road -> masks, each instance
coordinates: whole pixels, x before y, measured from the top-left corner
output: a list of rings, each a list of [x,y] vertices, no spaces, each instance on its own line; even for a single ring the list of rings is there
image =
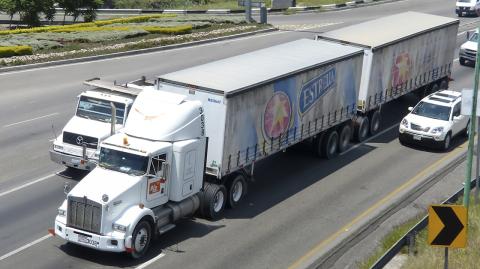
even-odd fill
[[[269,21],[285,30],[273,33],[194,47],[99,61],[1,74],[0,127],[0,217],[0,268],[98,268],[102,267],[179,268],[286,268],[369,208],[411,178],[447,154],[423,149],[404,147],[398,144],[396,128],[407,107],[418,101],[410,95],[385,107],[385,116],[382,120],[384,132],[361,145],[356,145],[350,152],[330,161],[316,159],[304,147],[290,150],[258,163],[255,174],[256,182],[251,185],[248,197],[238,209],[228,211],[222,220],[211,222],[200,219],[190,219],[180,222],[177,228],[160,238],[152,248],[151,255],[144,260],[132,261],[123,255],[98,252],[64,243],[57,238],[46,237],[46,229],[52,226],[56,210],[64,198],[63,185],[66,181],[74,184],[84,176],[51,163],[48,157],[48,152],[54,133],[58,133],[73,113],[75,98],[82,90],[81,81],[95,76],[123,82],[145,75],[150,79],[159,74],[301,38],[312,38],[312,34],[403,11],[412,10],[453,17],[454,3],[448,0],[410,0],[381,5],[334,12],[270,16]],[[471,87],[473,80],[473,68],[459,66],[457,60],[454,64],[454,82],[450,85],[456,89]],[[461,32],[474,27],[478,18],[461,18]],[[465,34],[459,34],[457,46],[465,39]],[[463,141],[457,138],[456,145]],[[152,264],[142,264],[150,260]]]

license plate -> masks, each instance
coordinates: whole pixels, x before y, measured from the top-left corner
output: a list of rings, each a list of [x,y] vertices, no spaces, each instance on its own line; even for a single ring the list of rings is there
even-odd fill
[[[71,160],[72,164],[80,164],[80,160],[78,159],[73,159]]]
[[[87,244],[95,247],[98,248],[99,244],[99,242],[89,237],[79,234],[78,235],[77,241],[80,243]]]
[[[414,134],[413,139],[416,140],[420,141],[421,140],[421,136],[415,135]]]

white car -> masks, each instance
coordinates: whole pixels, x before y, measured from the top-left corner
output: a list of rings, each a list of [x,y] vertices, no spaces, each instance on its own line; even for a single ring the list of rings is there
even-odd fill
[[[467,32],[467,41],[460,46],[459,55],[459,61],[460,65],[465,65],[467,61],[472,63],[474,64],[476,60],[476,59],[478,36],[479,34],[477,29],[476,31],[472,32]]]
[[[477,13],[478,4],[480,1],[480,0],[457,0],[456,3],[456,14],[460,17],[464,15],[473,15],[478,16]]]
[[[470,121],[468,116],[461,115],[461,93],[449,90],[443,90],[429,95],[421,100],[415,107],[409,107],[410,113],[402,119],[399,129],[399,140],[401,144],[413,143],[430,146],[437,146],[444,150],[449,150],[451,143],[451,138],[459,134],[468,134],[469,125]]]

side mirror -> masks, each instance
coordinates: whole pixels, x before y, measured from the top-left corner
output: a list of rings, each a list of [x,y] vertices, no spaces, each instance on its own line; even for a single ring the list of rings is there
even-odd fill
[[[161,176],[162,178],[167,179],[168,175],[169,164],[167,162],[163,162],[162,165]]]
[[[466,34],[466,39],[469,40],[470,38],[470,31],[467,31]]]
[[[70,192],[71,188],[71,187],[70,183],[66,182],[64,184],[64,194],[66,195]]]
[[[454,115],[453,120],[456,121],[460,120],[461,116],[455,116]]]
[[[413,107],[408,107],[408,111],[410,111],[410,113],[413,109]]]

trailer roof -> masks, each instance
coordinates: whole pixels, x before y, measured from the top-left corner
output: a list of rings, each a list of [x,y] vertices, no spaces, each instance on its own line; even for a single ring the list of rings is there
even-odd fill
[[[333,63],[352,56],[363,53],[362,49],[340,44],[329,42],[304,39],[298,40],[217,61],[193,67],[159,76],[159,81],[226,95],[227,97],[269,82],[279,78],[289,76],[305,70]]]
[[[405,12],[399,14],[388,16],[342,28],[324,33],[317,37],[325,40],[338,40],[344,43],[366,47],[373,49],[383,47],[395,42],[415,36],[422,33],[427,32],[450,25],[459,23],[458,19],[416,12]]]

